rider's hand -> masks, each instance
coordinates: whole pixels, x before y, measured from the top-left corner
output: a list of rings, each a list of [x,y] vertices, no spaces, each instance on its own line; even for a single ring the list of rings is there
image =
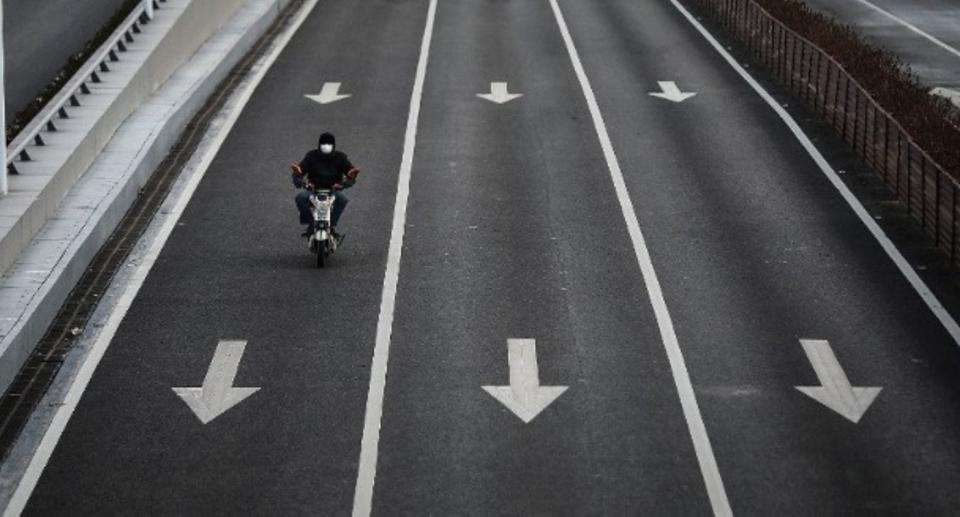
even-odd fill
[[[338,183],[336,184],[334,184],[332,188],[333,188],[334,191],[340,191],[344,189],[344,187],[342,184]]]

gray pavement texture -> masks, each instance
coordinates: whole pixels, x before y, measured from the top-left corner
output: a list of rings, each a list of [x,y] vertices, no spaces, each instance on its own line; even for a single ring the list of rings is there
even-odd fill
[[[55,78],[70,56],[81,50],[86,41],[92,38],[126,0],[3,0],[3,41],[5,84],[5,109],[8,119],[27,106],[44,87]]]
[[[885,15],[858,0],[804,0],[810,5],[856,28],[871,41],[896,53],[929,86],[960,89],[960,0],[867,0],[871,4],[884,10],[930,35],[952,48],[952,52],[939,46],[908,28],[904,24]]]
[[[710,505],[652,309],[586,104],[547,1],[441,1],[424,91],[385,397],[373,510],[376,515],[704,515]],[[423,0],[326,1],[315,10],[265,78],[205,177],[108,350],[37,486],[25,514],[337,515],[350,513],[408,103],[428,2]],[[734,513],[746,515],[949,515],[959,511],[960,350],[783,124],[667,2],[562,0],[561,5],[592,82],[652,254]],[[330,130],[363,171],[342,225],[349,238],[328,269],[316,270],[298,234],[285,164],[303,154],[322,130]],[[263,389],[204,427],[169,388],[199,385],[220,339],[248,340],[236,385]],[[884,388],[859,425],[851,423],[794,389],[818,381],[798,339],[829,339],[853,385]],[[542,384],[571,387],[531,423],[525,424],[480,388],[508,383],[507,338],[536,338]],[[303,98],[327,81],[341,82],[352,98],[322,107]],[[647,96],[664,79],[699,94],[681,105]],[[524,97],[500,106],[475,97],[501,80]]]

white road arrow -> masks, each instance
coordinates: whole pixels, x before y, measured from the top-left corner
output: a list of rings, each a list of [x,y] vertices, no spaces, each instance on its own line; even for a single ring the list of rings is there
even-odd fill
[[[687,99],[696,95],[696,92],[681,92],[675,82],[671,81],[657,81],[662,91],[660,92],[649,92],[649,95],[678,103],[682,102]]]
[[[190,387],[182,388],[172,388],[186,403],[204,425],[208,423],[260,389],[259,387],[253,388],[234,388],[233,384],[247,341],[228,341],[224,340],[219,342],[214,356],[201,388]]]
[[[338,93],[342,83],[336,82],[328,82],[324,84],[320,93],[315,95],[305,95],[305,97],[321,104],[327,104],[351,97],[351,94],[342,94]]]
[[[483,386],[483,389],[503,404],[526,423],[531,421],[566,390],[568,386],[557,386],[541,387],[540,383],[536,351],[536,341],[532,339],[508,339],[510,378],[510,386]]]
[[[798,390],[843,416],[854,423],[858,422],[882,389],[878,387],[852,387],[847,377],[835,356],[828,341],[801,339],[801,343],[809,360],[813,367],[822,386],[805,387],[797,386]]]
[[[488,93],[477,94],[477,96],[486,100],[499,104],[503,104],[522,96],[524,94],[512,94],[508,92],[508,86],[506,82],[491,82],[491,93],[487,94]]]
[[[941,87],[936,87],[931,90],[929,94],[940,96],[946,98],[951,101],[954,105],[960,108],[960,90],[953,89]]]

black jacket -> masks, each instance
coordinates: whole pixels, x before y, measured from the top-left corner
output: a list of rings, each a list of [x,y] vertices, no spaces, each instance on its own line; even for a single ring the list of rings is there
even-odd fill
[[[308,152],[301,161],[299,165],[303,173],[316,188],[330,189],[336,184],[351,186],[353,178],[358,171],[349,160],[345,153],[335,150],[329,154],[325,154],[315,149]]]

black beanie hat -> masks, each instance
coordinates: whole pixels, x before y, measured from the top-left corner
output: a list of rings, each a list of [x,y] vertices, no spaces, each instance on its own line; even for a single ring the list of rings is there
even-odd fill
[[[324,132],[326,133],[321,134],[319,138],[318,147],[324,144],[330,144],[336,146],[335,138],[333,134],[328,132]]]

